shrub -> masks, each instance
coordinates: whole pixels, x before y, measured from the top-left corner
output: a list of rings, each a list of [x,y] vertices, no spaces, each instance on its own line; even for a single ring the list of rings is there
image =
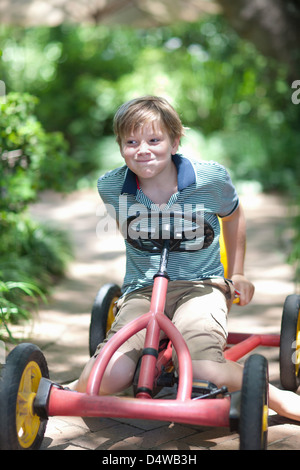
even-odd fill
[[[67,263],[71,256],[71,246],[66,234],[43,226],[31,220],[27,212],[27,205],[38,198],[38,191],[46,188],[63,189],[66,175],[73,165],[67,154],[68,147],[61,133],[47,133],[34,114],[37,99],[27,94],[12,93],[7,96],[6,103],[1,105],[0,156],[0,308],[0,336],[3,329],[10,335],[9,324],[25,318],[29,318],[33,302],[39,297],[45,300],[45,295],[53,281],[63,274]]]

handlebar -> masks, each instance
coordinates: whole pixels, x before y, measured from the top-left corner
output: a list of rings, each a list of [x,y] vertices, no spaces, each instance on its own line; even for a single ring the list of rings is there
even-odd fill
[[[155,253],[161,252],[164,240],[169,240],[169,251],[196,251],[209,247],[214,239],[214,231],[210,224],[204,220],[203,213],[196,212],[187,212],[185,213],[177,211],[165,212],[157,212],[149,211],[142,213],[138,211],[135,215],[129,216],[122,226],[122,231],[123,235],[131,245],[140,250]],[[177,226],[174,220],[178,221]]]

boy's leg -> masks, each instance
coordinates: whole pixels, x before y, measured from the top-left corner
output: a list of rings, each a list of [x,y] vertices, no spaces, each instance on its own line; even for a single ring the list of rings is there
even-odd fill
[[[300,421],[300,396],[293,392],[279,389],[273,385],[269,384],[269,407],[274,411],[280,415],[294,420]]]
[[[131,359],[122,353],[117,351],[113,356],[108,365],[102,380],[99,394],[106,395],[121,392],[130,386],[132,382],[136,366],[136,363]],[[90,374],[97,358],[93,356],[86,365],[75,387],[76,391],[81,392],[85,392]]]
[[[209,288],[198,290],[199,294],[197,297],[197,289],[185,293],[178,302],[178,307],[172,319],[185,338],[191,352],[193,369],[193,375],[194,379],[200,379],[209,381],[213,383],[218,387],[226,386],[231,392],[241,389],[243,377],[243,366],[237,362],[227,361],[224,359],[223,352],[226,342],[227,327],[226,326],[226,310],[228,303],[222,293]],[[293,392],[281,390],[270,384],[269,385],[269,407],[277,413],[288,418],[300,421],[300,396]]]
[[[225,361],[223,352],[226,346],[227,338],[227,323],[228,301],[221,289],[210,284],[205,284],[200,282],[186,283],[186,287],[184,292],[181,291],[179,297],[175,297],[178,285],[175,281],[171,288],[174,289],[175,310],[172,320],[174,324],[182,335],[187,344],[191,355],[192,361],[205,360],[224,363]],[[177,358],[175,354],[173,358],[177,367]],[[224,289],[231,289],[224,282]]]
[[[228,361],[221,363],[206,360],[193,361],[193,368],[194,378],[211,381],[218,387],[227,386],[228,390],[231,392],[241,389],[243,376],[243,366],[235,362]],[[282,390],[270,384],[269,385],[269,408],[271,409],[280,415],[295,420],[300,421],[300,396],[292,391]]]
[[[229,361],[223,362],[219,362],[207,360],[192,360],[193,371],[193,375],[194,379],[200,379],[209,381],[215,384],[219,388],[226,386],[230,392],[236,391],[241,389],[242,384],[243,372],[243,366],[236,362]]]
[[[140,331],[127,341],[115,352],[110,361],[105,372],[101,383],[100,394],[109,394],[118,393],[126,389],[131,385],[135,371],[137,362],[140,356],[143,347],[145,335],[144,331]],[[77,391],[84,392],[86,388],[90,374],[100,351],[111,337],[125,325],[136,318],[149,311],[150,305],[150,297],[152,290],[152,288],[144,288],[134,292],[120,299],[117,305],[118,311],[115,319],[105,341],[98,346],[94,356],[87,363],[78,381],[74,386]]]

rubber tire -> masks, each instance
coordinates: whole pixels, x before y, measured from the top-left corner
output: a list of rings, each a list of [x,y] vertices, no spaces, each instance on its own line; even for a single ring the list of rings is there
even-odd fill
[[[240,450],[265,450],[267,446],[267,414],[266,416],[268,401],[268,363],[265,357],[258,354],[252,354],[247,360],[244,367],[242,388],[241,393],[241,404],[239,430],[240,436]]]
[[[287,296],[283,308],[281,325],[280,344],[280,355],[279,359],[280,367],[280,377],[281,383],[284,389],[292,391],[296,391],[300,384],[299,372],[300,368],[297,373],[294,357],[295,358],[296,347],[295,343],[297,338],[297,326],[299,329],[300,301],[300,296],[295,294]]]
[[[41,350],[36,346],[30,343],[24,343],[19,345],[10,352],[5,363],[1,369],[0,380],[0,450],[35,450],[39,449],[43,440],[47,423],[47,419],[40,419],[39,427],[35,438],[30,447],[23,447],[20,443],[18,438],[16,422],[18,395],[19,388],[24,370],[28,364],[32,361],[36,363],[40,370],[42,377],[49,378],[49,374],[47,364],[44,356]]]
[[[117,284],[109,283],[100,288],[97,294],[92,308],[90,325],[89,334],[89,353],[91,358],[94,354],[98,345],[103,342],[106,336],[107,330],[108,315],[112,303],[115,298],[119,298],[121,295],[121,289]]]

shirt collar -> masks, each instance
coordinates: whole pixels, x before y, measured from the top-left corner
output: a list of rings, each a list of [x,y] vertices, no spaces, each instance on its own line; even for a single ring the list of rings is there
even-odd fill
[[[191,161],[179,154],[175,154],[172,158],[177,170],[178,192],[196,182],[196,177],[194,167]],[[126,193],[135,195],[138,188],[137,183],[136,175],[128,168],[127,168],[124,182],[122,190],[122,194]]]

